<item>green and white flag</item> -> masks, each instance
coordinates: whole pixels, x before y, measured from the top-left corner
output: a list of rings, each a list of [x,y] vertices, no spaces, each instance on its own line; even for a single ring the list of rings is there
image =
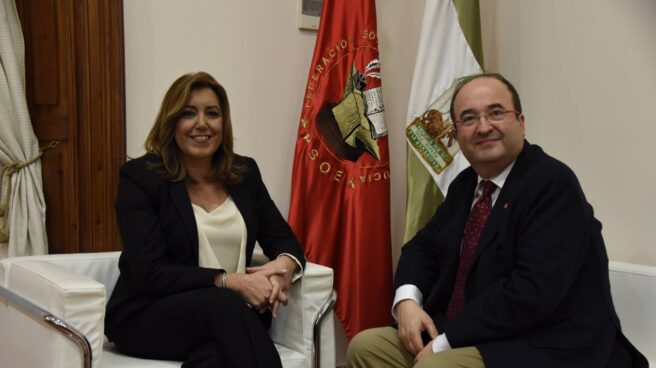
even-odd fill
[[[458,173],[470,165],[461,153],[455,138],[455,131],[449,115],[449,105],[453,90],[454,81],[463,76],[481,72],[483,64],[480,25],[479,0],[426,0],[407,116],[406,136],[408,144],[407,159],[407,203],[404,242],[409,240],[431,217],[446,194],[449,185]]]

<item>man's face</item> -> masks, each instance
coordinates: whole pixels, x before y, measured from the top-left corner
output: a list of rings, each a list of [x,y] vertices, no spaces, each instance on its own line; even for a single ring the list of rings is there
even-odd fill
[[[497,175],[518,156],[522,149],[525,135],[524,116],[520,114],[508,113],[499,122],[482,116],[478,122],[472,125],[466,126],[456,123],[456,138],[464,155],[469,161],[476,172],[483,178],[491,178]],[[460,120],[464,117],[473,115],[486,114],[499,109],[514,110],[511,93],[505,85],[497,79],[486,77],[481,77],[470,82],[462,87],[455,100],[454,109],[456,120]]]

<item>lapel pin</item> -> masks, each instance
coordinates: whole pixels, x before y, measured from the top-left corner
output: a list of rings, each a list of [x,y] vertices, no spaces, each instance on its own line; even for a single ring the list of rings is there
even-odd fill
[[[507,209],[509,206],[508,202],[505,202],[503,206],[504,209]]]

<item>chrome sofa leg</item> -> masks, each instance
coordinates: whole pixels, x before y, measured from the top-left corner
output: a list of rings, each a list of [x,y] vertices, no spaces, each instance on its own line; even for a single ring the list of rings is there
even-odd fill
[[[320,348],[321,328],[321,324],[323,320],[332,310],[337,298],[336,290],[332,290],[330,297],[326,301],[323,305],[318,312],[314,322],[313,335],[313,346],[314,350],[313,359],[313,368],[320,368],[320,363],[321,353]]]

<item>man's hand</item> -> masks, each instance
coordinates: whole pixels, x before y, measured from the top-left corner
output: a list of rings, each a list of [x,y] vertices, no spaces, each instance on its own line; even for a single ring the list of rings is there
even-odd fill
[[[438,331],[429,315],[413,300],[408,299],[402,301],[397,304],[396,308],[399,336],[404,346],[413,356],[417,357],[424,347],[423,341],[421,335],[421,331],[427,331],[433,340],[438,336]],[[431,344],[426,345],[430,348]],[[432,349],[429,351],[432,353]]]
[[[434,353],[432,347],[433,343],[432,341],[427,344],[423,348],[415,357],[415,362],[417,363],[422,359]]]

